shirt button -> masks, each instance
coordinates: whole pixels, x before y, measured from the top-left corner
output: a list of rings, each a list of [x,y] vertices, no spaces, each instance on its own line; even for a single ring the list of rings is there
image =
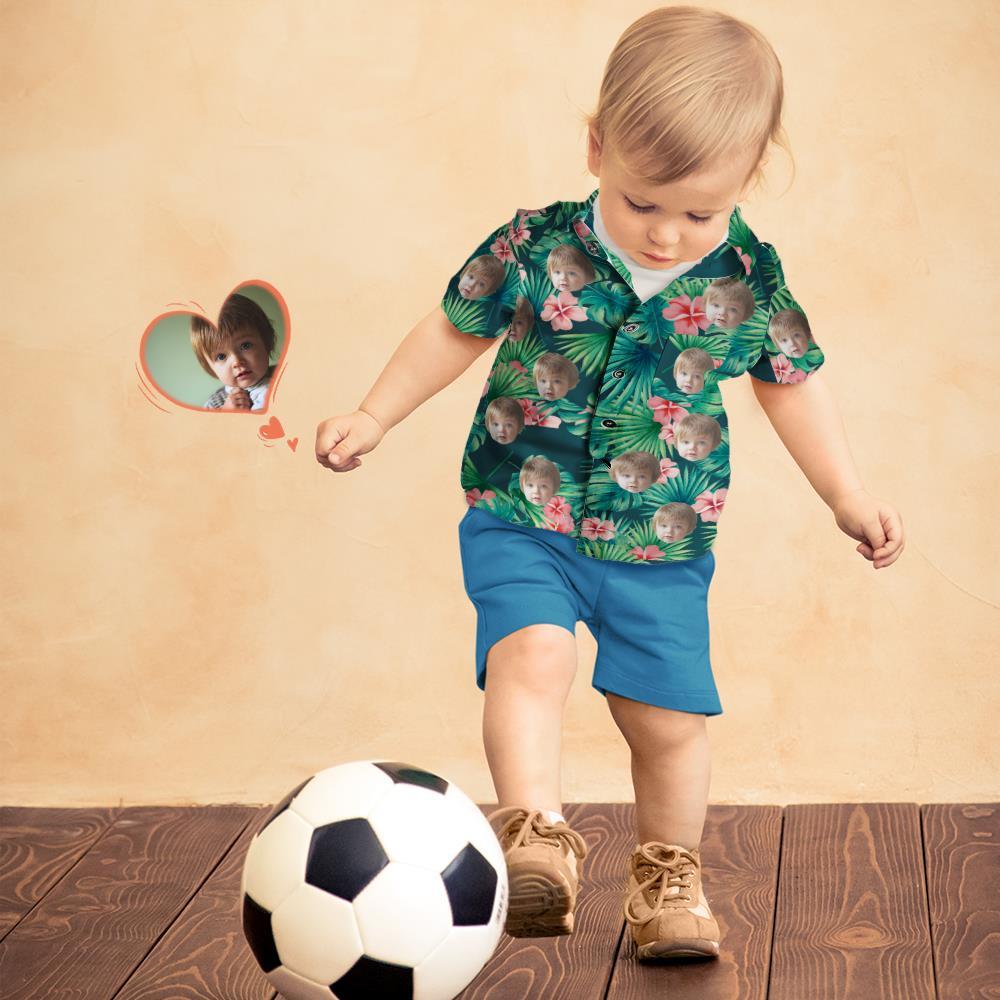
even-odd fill
[[[608,428],[613,428],[617,426],[616,420],[610,419],[602,419],[601,423],[603,427]]]
[[[618,369],[614,371],[613,370],[612,374],[614,378],[622,378],[625,373],[623,369]]]

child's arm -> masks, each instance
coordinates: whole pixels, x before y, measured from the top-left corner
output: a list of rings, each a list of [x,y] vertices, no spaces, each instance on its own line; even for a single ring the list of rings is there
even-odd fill
[[[889,505],[870,496],[864,488],[850,452],[840,412],[828,387],[817,371],[801,382],[793,384],[771,383],[752,378],[751,382],[757,399],[782,442],[818,494],[831,509],[841,530],[859,542],[857,550],[878,569],[892,564],[898,557],[904,546],[902,522],[898,512]]]
[[[422,403],[453,381],[497,340],[463,333],[451,323],[439,305],[417,324],[399,345],[355,413],[330,418],[322,422],[317,429],[316,456],[319,463],[336,471],[348,471],[362,464],[357,456],[371,451],[389,429],[401,421]]]

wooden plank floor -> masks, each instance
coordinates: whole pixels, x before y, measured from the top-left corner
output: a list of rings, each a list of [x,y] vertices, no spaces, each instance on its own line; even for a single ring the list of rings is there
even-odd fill
[[[710,806],[702,846],[706,894],[723,931],[722,954],[718,960],[639,964],[620,910],[626,857],[634,838],[632,804],[577,804],[566,807],[566,818],[589,844],[574,933],[563,938],[502,939],[491,961],[462,995],[462,1000],[632,1000],[655,997],[684,1000],[995,1000],[1000,997],[1000,803],[926,805],[873,803],[771,807]],[[272,1000],[276,996],[246,947],[240,925],[239,881],[245,849],[270,810],[237,805],[192,808],[154,807],[88,809],[0,808],[0,999],[11,1000]]]

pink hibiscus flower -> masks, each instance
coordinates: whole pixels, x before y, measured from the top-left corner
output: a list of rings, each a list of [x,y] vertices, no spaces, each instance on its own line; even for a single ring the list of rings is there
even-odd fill
[[[791,361],[783,354],[779,354],[771,357],[771,363],[777,382],[782,383],[794,384],[804,381],[807,376],[806,372],[800,369],[795,368]]]
[[[536,404],[528,399],[518,398],[517,401],[522,408],[525,426],[534,426],[555,428],[561,426],[562,420],[552,412],[543,410]]]
[[[574,223],[574,230],[581,239],[586,240],[592,235],[592,231],[590,229],[582,220],[579,220]]]
[[[658,436],[659,439],[664,441],[669,444],[675,444],[676,440],[675,433],[677,424],[673,422],[667,422],[662,425],[662,428]]]
[[[508,237],[499,236],[490,247],[491,252],[503,263],[514,262],[515,258],[511,246],[511,241]]]
[[[669,458],[662,458],[660,461],[660,475],[656,482],[658,483],[665,482],[669,479],[680,475],[680,469],[677,463]]]
[[[581,534],[586,538],[592,540],[610,540],[614,538],[616,534],[616,529],[613,521],[609,520],[604,520],[594,517],[584,518],[581,524]]]
[[[551,498],[545,506],[544,511],[545,516],[555,521],[559,521],[568,519],[572,522],[572,508],[570,503],[563,497],[557,495]]]
[[[545,321],[551,322],[552,328],[556,330],[571,330],[573,322],[581,322],[588,319],[586,309],[579,306],[578,300],[570,291],[562,291],[557,297],[550,294],[544,303],[540,318]]]
[[[649,545],[644,548],[637,546],[630,550],[629,554],[634,556],[641,561],[654,561],[663,558],[664,554],[662,550],[654,545]]]
[[[509,361],[509,366],[524,375],[528,374],[527,370],[522,363],[516,360]]]
[[[688,408],[681,404],[656,396],[652,396],[646,401],[653,411],[653,420],[665,424],[682,420],[688,413]]]
[[[752,264],[751,257],[741,249],[738,245],[735,249],[744,266],[747,275],[751,274]]]
[[[496,494],[491,490],[481,491],[477,488],[466,491],[465,498],[467,503],[470,507],[475,505],[480,499],[488,502],[495,498]]]
[[[675,333],[682,335],[697,335],[703,330],[707,329],[710,324],[704,310],[704,296],[698,295],[692,300],[686,293],[671,300],[667,308],[662,311],[663,317],[673,322]]]
[[[693,507],[696,513],[700,515],[702,520],[708,522],[718,522],[724,507],[725,499],[728,491],[725,487],[714,492],[708,490],[703,492],[696,497]]]

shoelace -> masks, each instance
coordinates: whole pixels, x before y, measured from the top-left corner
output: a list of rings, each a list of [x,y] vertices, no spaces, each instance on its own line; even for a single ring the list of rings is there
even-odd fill
[[[659,887],[653,909],[653,915],[658,914],[667,899],[691,901],[692,881],[696,872],[696,862],[692,854],[683,848],[650,841],[633,854],[636,876],[641,878],[637,887],[628,897],[624,909],[624,916],[629,923],[638,925],[652,918],[649,914],[641,917],[633,911],[633,903],[641,901],[646,890],[659,881]]]
[[[559,847],[564,840],[581,861],[586,857],[588,849],[583,837],[564,823],[552,824],[540,810],[527,810],[522,807],[513,806],[500,808],[489,815],[489,821],[509,813],[508,817],[495,833],[502,844],[519,823],[521,829],[517,832],[507,850],[520,846],[535,843],[549,843]]]

